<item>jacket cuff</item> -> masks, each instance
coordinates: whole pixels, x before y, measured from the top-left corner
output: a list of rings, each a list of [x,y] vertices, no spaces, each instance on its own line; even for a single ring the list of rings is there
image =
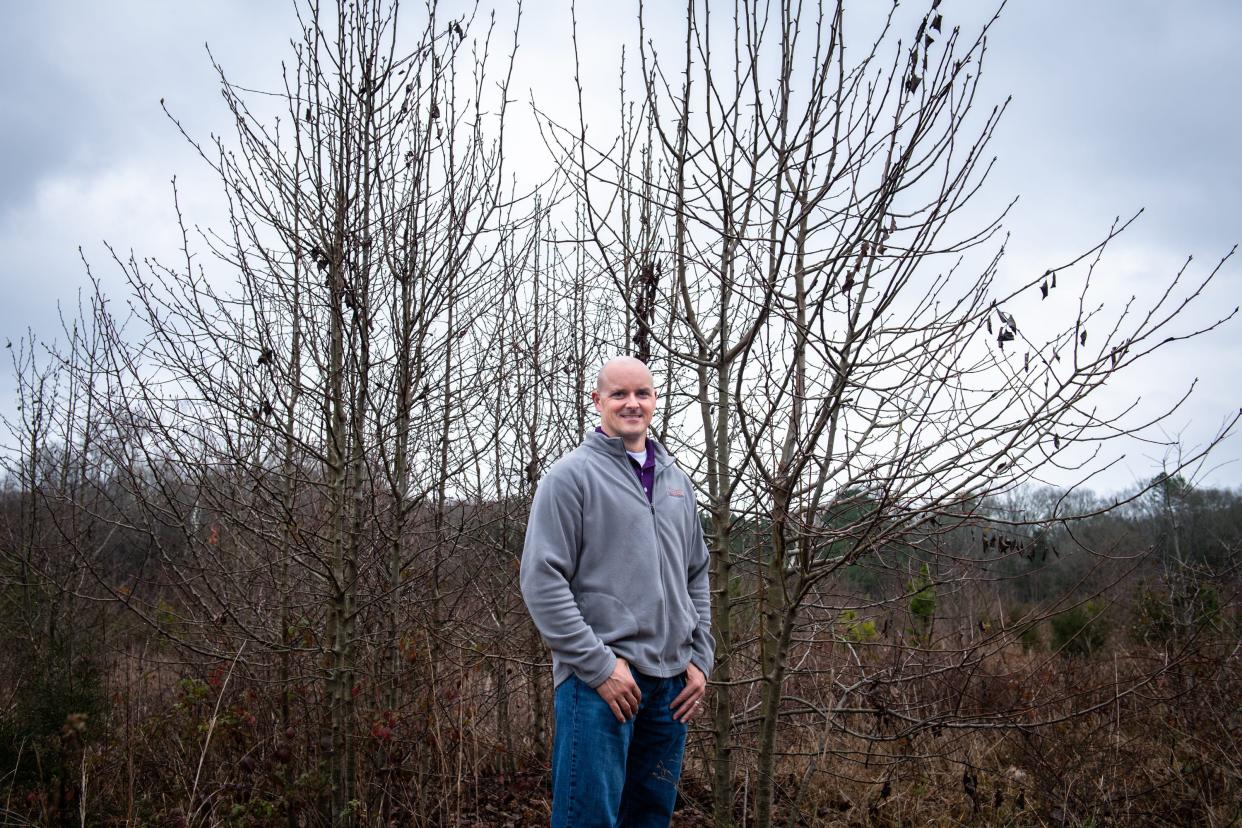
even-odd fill
[[[592,657],[590,665],[584,665],[584,669],[590,672],[578,672],[578,677],[592,689],[596,689],[610,677],[615,669],[617,658],[609,648],[605,646],[600,657],[604,659],[602,667],[592,670],[596,665],[597,658]]]
[[[706,679],[710,679],[711,670],[712,666],[710,658],[704,658],[701,654],[693,653],[690,660],[694,665],[700,669]]]

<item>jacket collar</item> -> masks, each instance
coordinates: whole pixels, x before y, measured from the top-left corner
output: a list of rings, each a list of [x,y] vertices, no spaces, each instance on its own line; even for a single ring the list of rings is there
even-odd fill
[[[610,437],[603,433],[592,430],[586,433],[583,445],[605,454],[628,460],[623,439],[619,437]],[[657,468],[663,468],[673,464],[674,460],[664,447],[654,438],[649,433],[646,439],[649,450],[653,451]]]

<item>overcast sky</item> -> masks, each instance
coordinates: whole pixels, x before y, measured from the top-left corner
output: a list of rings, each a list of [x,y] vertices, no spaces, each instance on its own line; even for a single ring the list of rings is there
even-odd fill
[[[1104,260],[1099,282],[1119,297],[1151,295],[1192,254],[1198,276],[1242,238],[1242,49],[1242,3],[1226,0],[1171,3],[1153,0],[1030,0],[1009,3],[990,41],[982,91],[995,102],[1014,97],[992,147],[1000,160],[982,199],[994,209],[1021,197],[1006,226],[1011,236],[1004,268],[1016,278],[1057,263],[1099,239],[1116,216],[1147,210]],[[169,182],[176,175],[184,211],[193,223],[219,225],[219,188],[159,109],[161,97],[196,136],[230,128],[204,43],[238,82],[273,89],[296,24],[290,3],[220,0],[207,3],[159,1],[22,3],[8,0],[0,40],[0,97],[5,125],[0,133],[0,282],[7,290],[0,306],[0,336],[16,341],[29,328],[42,337],[56,335],[58,303],[72,304],[86,283],[79,245],[106,286],[119,283],[102,242],[141,255],[167,256],[176,242]],[[1242,403],[1242,319],[1203,339],[1177,345],[1141,373],[1118,382],[1110,402],[1119,407],[1137,395],[1152,403],[1175,398],[1197,377],[1196,394],[1167,424],[1189,448],[1204,443]],[[567,0],[527,2],[513,97],[554,108],[572,95]],[[579,0],[579,37],[589,61],[584,78],[615,100],[615,67],[621,45],[636,29],[636,2]],[[1162,460],[1160,448],[1132,443],[1123,460],[1093,486],[1118,490],[1155,473]],[[1229,311],[1242,298],[1242,262],[1231,260],[1204,296],[1194,320]],[[1242,486],[1242,437],[1225,442],[1200,477],[1211,485]],[[945,18],[968,29],[983,18],[985,3],[943,0]],[[8,406],[13,384],[5,371],[0,398]]]

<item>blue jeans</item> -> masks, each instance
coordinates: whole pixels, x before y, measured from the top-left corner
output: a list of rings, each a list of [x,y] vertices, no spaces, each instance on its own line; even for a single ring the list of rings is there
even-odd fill
[[[663,680],[631,671],[642,695],[637,717],[621,724],[598,693],[574,675],[560,684],[555,691],[555,733],[552,766],[553,789],[552,828],[591,828],[595,826],[668,826],[672,817],[688,727],[672,718],[670,704],[686,683],[685,674]]]

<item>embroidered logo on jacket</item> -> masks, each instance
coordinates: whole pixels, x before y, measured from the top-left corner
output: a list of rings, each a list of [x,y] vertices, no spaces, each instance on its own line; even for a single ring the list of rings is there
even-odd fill
[[[684,497],[684,491],[679,488],[669,488],[668,491],[668,496],[673,497],[677,497],[679,498]]]

